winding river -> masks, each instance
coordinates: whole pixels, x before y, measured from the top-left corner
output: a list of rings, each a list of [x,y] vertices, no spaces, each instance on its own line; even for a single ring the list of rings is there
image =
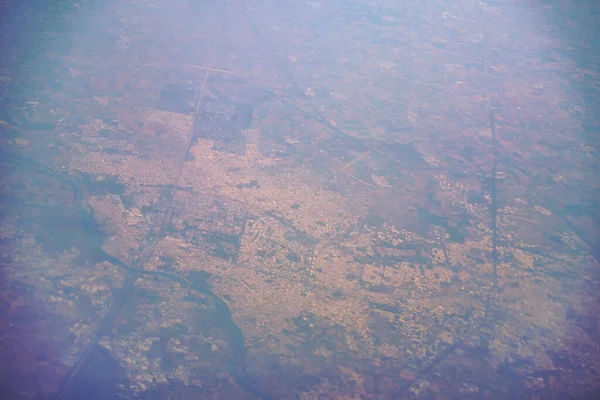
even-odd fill
[[[39,164],[33,160],[25,158],[17,154],[7,152],[0,154],[1,158],[61,182],[69,186],[73,192],[71,206],[85,232],[89,233],[87,240],[87,251],[88,255],[99,261],[106,261],[128,273],[121,288],[116,291],[115,299],[111,307],[101,322],[93,340],[87,348],[83,350],[78,360],[65,377],[54,399],[65,399],[69,397],[69,391],[72,384],[78,377],[77,372],[90,354],[92,349],[104,335],[110,333],[114,319],[127,301],[138,279],[143,275],[152,276],[158,276],[179,284],[184,287],[198,292],[210,298],[213,303],[218,315],[226,330],[233,356],[229,364],[229,370],[235,381],[239,386],[258,399],[271,399],[268,395],[259,389],[248,376],[246,365],[246,352],[244,335],[242,331],[233,320],[231,312],[226,302],[214,293],[206,286],[195,283],[173,273],[157,271],[143,271],[143,264],[151,255],[161,236],[163,227],[159,235],[149,239],[144,249],[136,261],[130,266],[102,249],[103,239],[96,221],[91,213],[87,211],[82,204],[83,192],[76,178],[53,171]],[[21,207],[35,207],[44,205],[20,203]]]

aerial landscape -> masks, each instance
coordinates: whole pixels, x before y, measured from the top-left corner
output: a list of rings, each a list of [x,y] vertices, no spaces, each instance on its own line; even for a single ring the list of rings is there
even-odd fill
[[[600,399],[600,280],[599,197],[600,59],[597,53],[599,15],[593,2],[492,0],[425,1],[355,0],[312,1],[93,0],[0,0],[2,31],[0,67],[0,399],[321,399]]]

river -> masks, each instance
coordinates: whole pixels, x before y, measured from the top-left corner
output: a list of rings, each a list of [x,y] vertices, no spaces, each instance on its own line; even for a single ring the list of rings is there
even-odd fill
[[[225,301],[213,292],[206,286],[195,283],[173,273],[157,271],[143,271],[143,264],[150,257],[159,241],[160,235],[150,238],[139,257],[130,265],[105,251],[102,247],[104,238],[93,215],[82,203],[84,190],[76,178],[63,173],[58,173],[49,169],[30,159],[25,158],[17,154],[4,152],[0,157],[14,163],[67,185],[72,189],[72,196],[69,207],[69,214],[78,218],[83,230],[86,234],[86,244],[84,252],[94,262],[106,261],[121,269],[127,273],[124,284],[116,292],[113,304],[100,323],[93,340],[81,353],[80,357],[65,377],[54,399],[70,399],[70,389],[78,378],[78,372],[102,337],[110,334],[114,320],[123,306],[127,301],[138,279],[142,276],[159,276],[184,287],[201,293],[211,299],[222,323],[226,330],[233,356],[229,364],[229,371],[238,385],[258,399],[271,399],[268,395],[260,390],[249,378],[246,367],[246,351],[244,333],[234,321],[229,307]],[[43,207],[43,204],[28,204],[22,203],[14,205],[21,207]]]

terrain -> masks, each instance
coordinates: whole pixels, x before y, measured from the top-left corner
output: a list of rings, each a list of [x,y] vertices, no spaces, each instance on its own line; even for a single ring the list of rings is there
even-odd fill
[[[297,2],[108,1],[8,2],[3,6],[0,81],[1,184],[0,221],[0,393],[8,399],[119,399],[256,398],[269,399],[549,399],[592,398],[600,389],[600,324],[598,316],[598,70],[593,45],[593,11],[564,2],[522,4],[516,1],[404,2],[369,1]]]

